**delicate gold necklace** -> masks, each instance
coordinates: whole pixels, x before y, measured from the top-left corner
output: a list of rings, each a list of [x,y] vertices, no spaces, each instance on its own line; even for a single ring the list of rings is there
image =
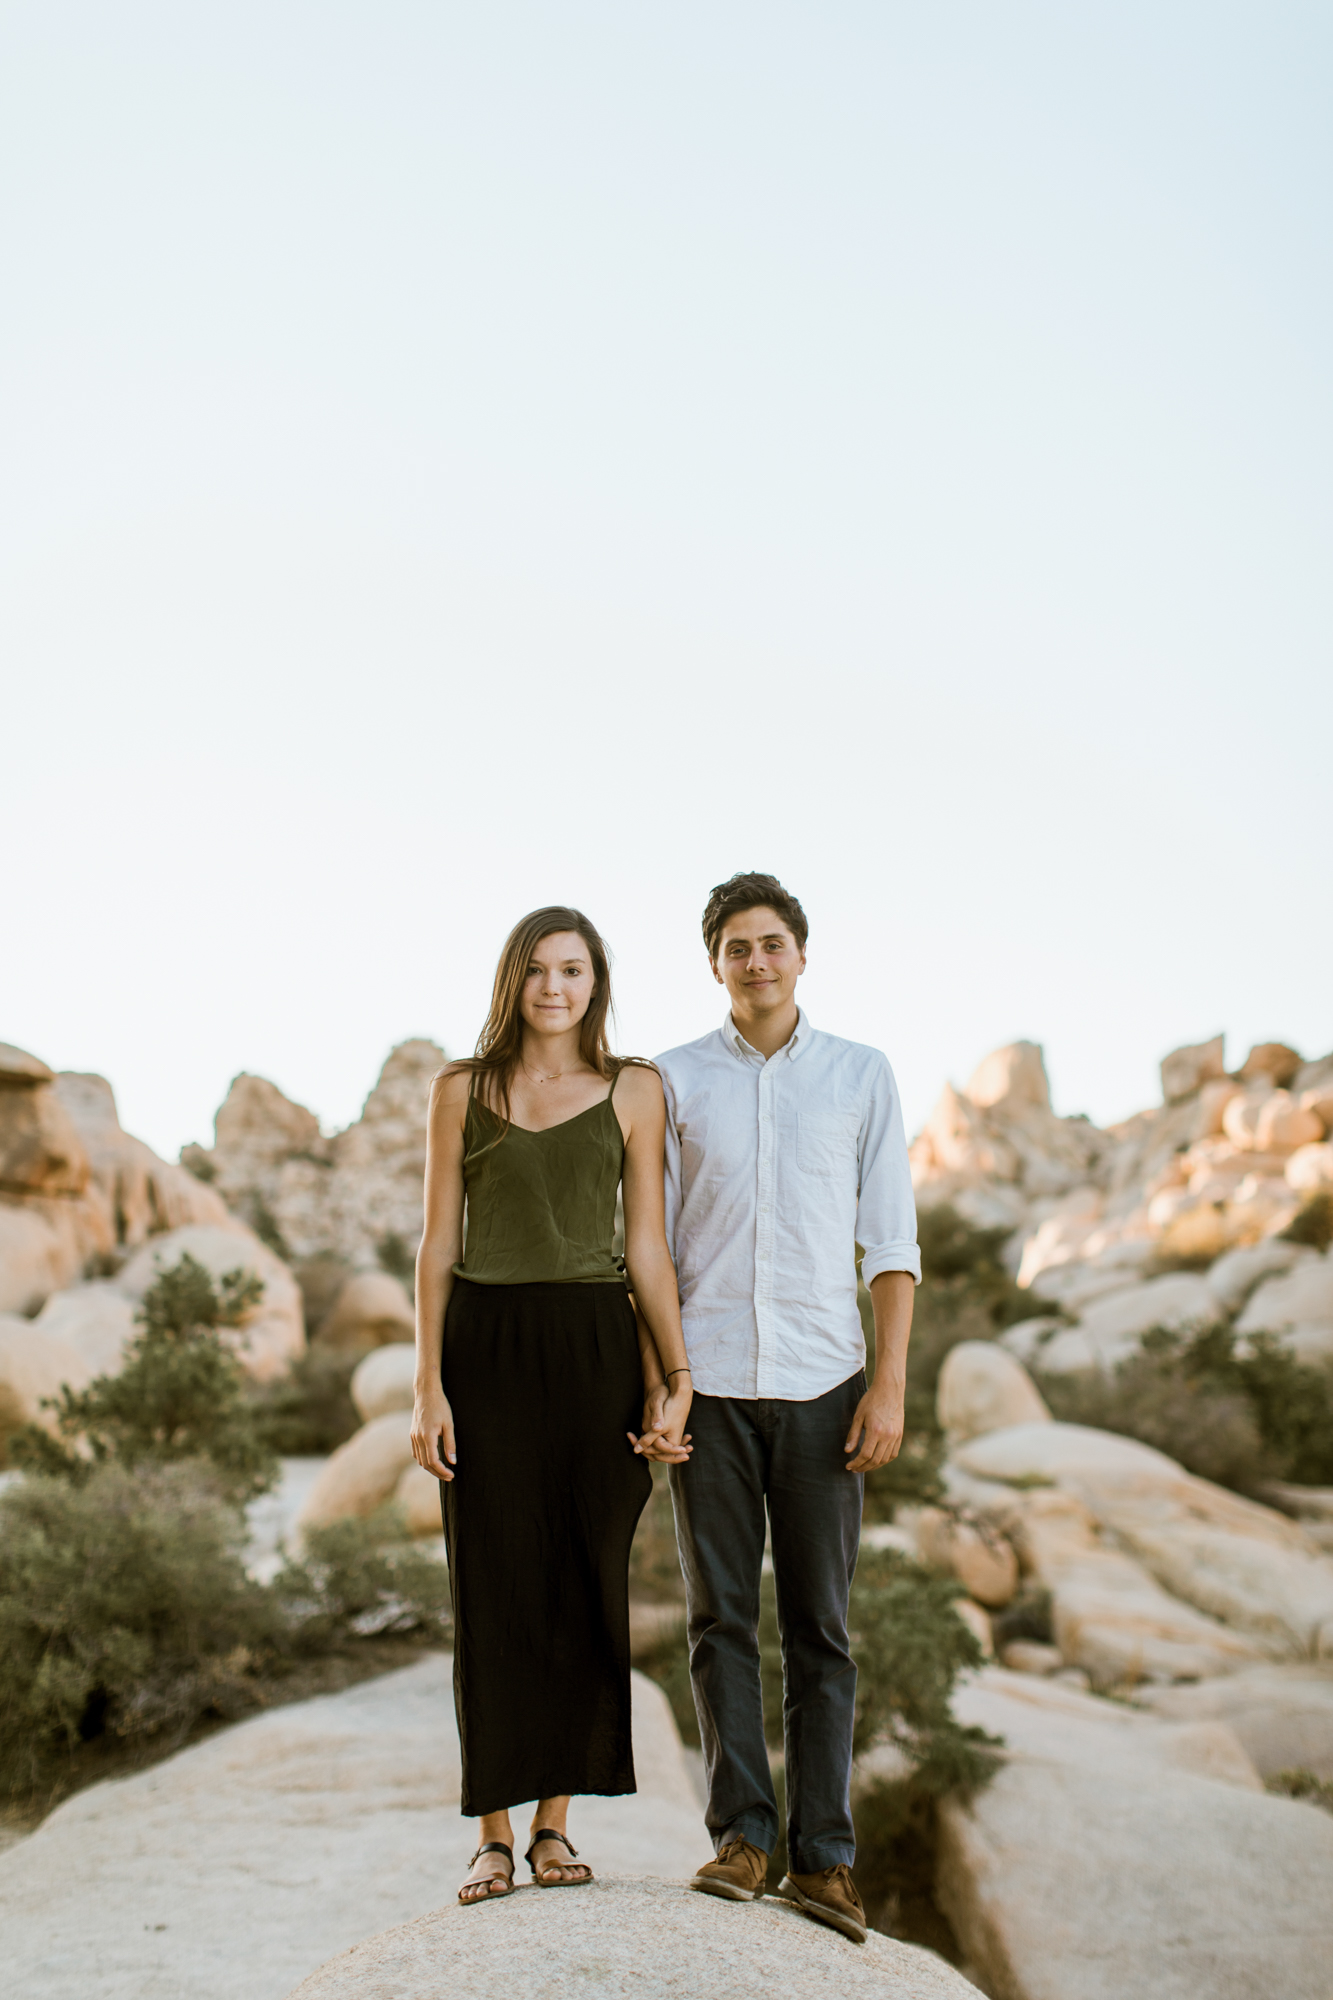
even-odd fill
[[[572,1070],[552,1073],[547,1076],[535,1075],[529,1068],[525,1061],[521,1058],[521,1066],[530,1080],[539,1085],[549,1081],[560,1080],[564,1075],[572,1073]]]

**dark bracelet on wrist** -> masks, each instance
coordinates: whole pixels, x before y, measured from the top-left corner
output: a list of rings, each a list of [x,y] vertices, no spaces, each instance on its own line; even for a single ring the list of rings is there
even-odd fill
[[[666,1378],[669,1381],[672,1377],[683,1373],[688,1375],[692,1373],[688,1367],[671,1371],[667,1371]]]

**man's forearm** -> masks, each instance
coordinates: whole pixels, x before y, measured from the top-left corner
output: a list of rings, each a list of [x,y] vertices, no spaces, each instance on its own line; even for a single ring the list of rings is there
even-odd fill
[[[889,1271],[876,1275],[869,1287],[874,1317],[876,1352],[873,1387],[878,1392],[901,1398],[905,1391],[907,1354],[914,1303],[915,1283],[911,1272]]]

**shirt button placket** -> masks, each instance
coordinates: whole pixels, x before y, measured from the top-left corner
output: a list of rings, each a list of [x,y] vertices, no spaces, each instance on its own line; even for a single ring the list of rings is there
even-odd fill
[[[775,1146],[773,1112],[773,1093],[776,1064],[770,1060],[759,1073],[758,1193],[759,1211],[757,1222],[756,1294],[755,1305],[759,1338],[757,1396],[770,1397],[776,1393],[775,1360],[772,1345],[773,1256],[775,1233]]]

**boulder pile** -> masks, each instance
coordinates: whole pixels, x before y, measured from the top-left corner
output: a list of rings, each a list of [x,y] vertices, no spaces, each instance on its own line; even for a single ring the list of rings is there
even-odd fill
[[[116,1372],[133,1331],[136,1307],[158,1272],[188,1251],[217,1276],[240,1268],[261,1277],[263,1297],[233,1340],[247,1371],[264,1381],[284,1372],[306,1346],[301,1295],[290,1273],[213,1189],[121,1129],[111,1086],[98,1075],[53,1072],[40,1057],[0,1044],[0,1441],[23,1423],[51,1420],[43,1406],[64,1384],[78,1391],[96,1375]]]
[[[334,1258],[357,1270],[372,1270],[387,1257],[408,1266],[421,1235],[427,1099],[431,1080],[446,1060],[444,1050],[431,1040],[414,1038],[392,1049],[357,1121],[331,1138],[322,1138],[318,1118],[261,1077],[238,1075],[216,1115],[214,1147],[186,1146],[181,1157],[192,1172],[206,1179],[237,1214],[262,1221],[294,1261]]]
[[[940,1508],[898,1509],[897,1530],[926,1565],[955,1575],[973,1599],[968,1622],[992,1618],[997,1650],[1007,1665],[1068,1673],[1083,1687],[1128,1695],[1141,1686],[1204,1681],[1275,1663],[1321,1663],[1333,1702],[1333,1557],[1303,1522],[1190,1474],[1160,1451],[1120,1435],[1054,1420],[1019,1362],[996,1343],[968,1340],[950,1351],[940,1377],[937,1412],[950,1447],[943,1469],[948,1501]],[[1024,1597],[1041,1605],[1044,1631],[1006,1637],[1005,1608]],[[1333,1710],[1330,1706],[1327,1754],[1333,1759]]]
[[[1014,1354],[1049,1371],[1105,1368],[1134,1351],[1146,1330],[1234,1322],[1240,1335],[1270,1331],[1303,1359],[1333,1358],[1333,1258],[1285,1236],[1313,1198],[1333,1191],[1333,1054],[1311,1063],[1283,1043],[1260,1044],[1228,1074],[1222,1036],[1165,1057],[1162,1104],[1103,1131],[1084,1118],[1054,1114],[1041,1049],[1019,1042],[987,1056],[962,1092],[948,1085],[910,1152],[920,1206],[950,1202],[975,1225],[1009,1231],[1006,1253],[1020,1285],[1031,1290],[1034,1315],[1005,1336]]]

